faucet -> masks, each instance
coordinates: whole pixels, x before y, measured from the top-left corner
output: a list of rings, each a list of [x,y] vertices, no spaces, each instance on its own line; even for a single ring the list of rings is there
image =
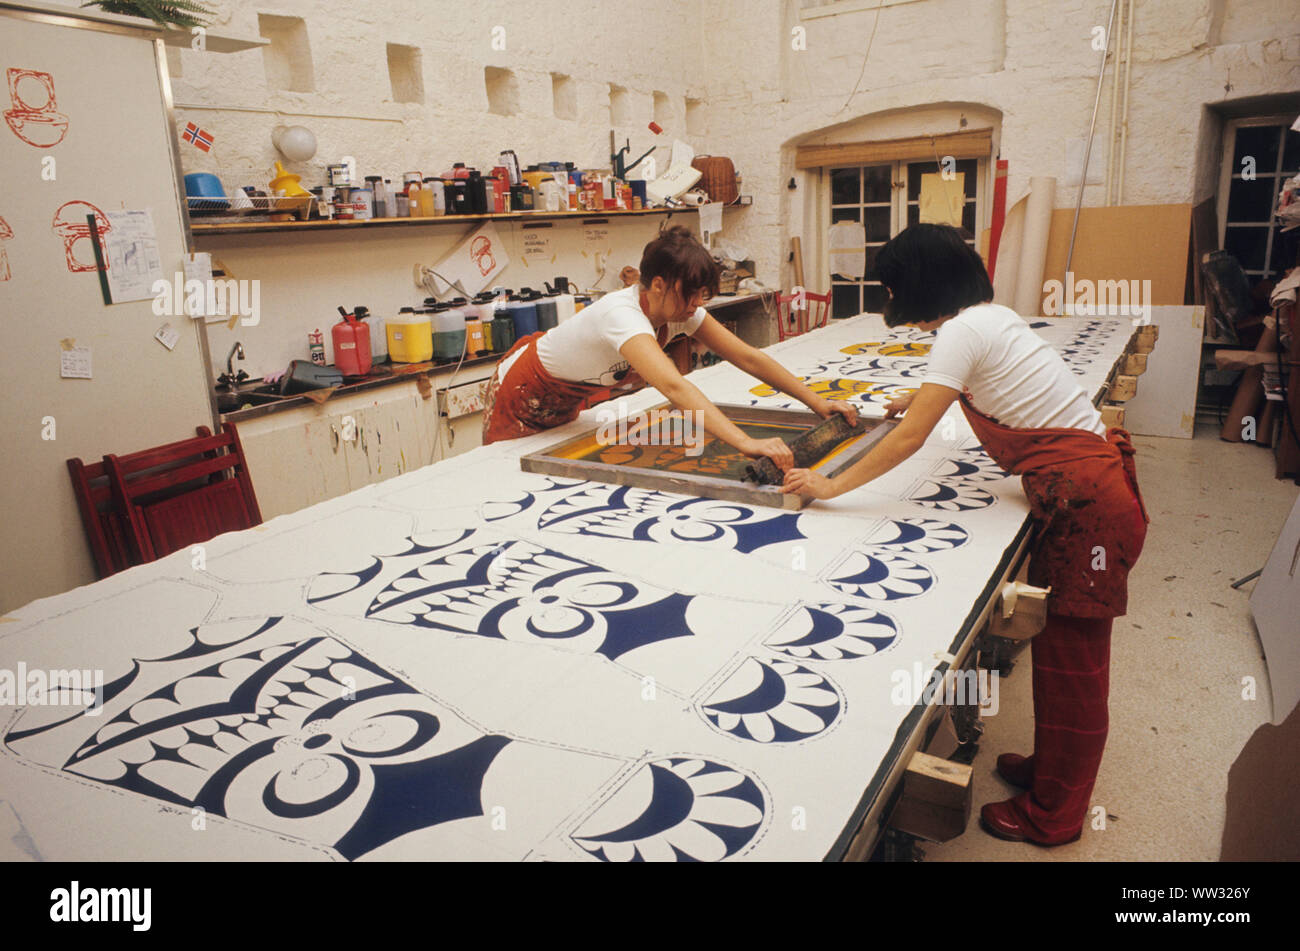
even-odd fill
[[[241,342],[236,341],[229,352],[227,360],[227,373],[229,381],[232,386],[237,385],[237,381],[236,374],[233,368],[233,361],[237,356],[241,361],[245,359],[245,355]]]

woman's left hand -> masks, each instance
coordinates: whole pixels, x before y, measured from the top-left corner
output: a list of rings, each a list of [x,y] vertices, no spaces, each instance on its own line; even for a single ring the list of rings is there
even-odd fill
[[[823,418],[828,419],[834,413],[839,413],[850,426],[856,426],[858,419],[858,410],[851,404],[844,401],[832,401],[823,399],[821,407],[816,410]]]
[[[794,468],[786,471],[782,490],[783,494],[795,494],[809,496],[818,499],[829,499],[838,494],[835,490],[830,480],[819,473],[808,469]]]

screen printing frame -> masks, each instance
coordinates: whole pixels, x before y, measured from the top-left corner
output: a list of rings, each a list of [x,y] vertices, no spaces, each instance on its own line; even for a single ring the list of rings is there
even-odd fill
[[[597,427],[536,452],[520,456],[520,466],[523,471],[580,479],[792,510],[802,509],[812,497],[783,493],[780,485],[764,485],[712,476],[619,465],[572,458],[575,450],[594,441],[601,427]],[[859,416],[868,428],[854,439],[839,447],[811,468],[828,478],[838,475],[865,455],[897,425],[897,421]],[[776,409],[721,403],[716,405],[731,421],[770,425],[807,425],[809,429],[824,421],[817,413],[804,410]],[[672,405],[666,402],[648,408],[643,414],[673,410]]]

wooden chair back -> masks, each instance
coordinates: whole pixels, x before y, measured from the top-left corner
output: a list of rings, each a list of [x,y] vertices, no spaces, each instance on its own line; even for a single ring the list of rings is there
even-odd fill
[[[135,556],[141,563],[152,561],[185,547],[208,540],[224,532],[245,529],[263,522],[236,431],[229,423],[222,434],[196,437],[125,455],[106,455],[103,464],[108,476],[115,506],[123,513],[127,536]]]
[[[780,341],[826,326],[831,310],[831,293],[819,294],[804,292],[801,294],[778,295],[778,332]]]

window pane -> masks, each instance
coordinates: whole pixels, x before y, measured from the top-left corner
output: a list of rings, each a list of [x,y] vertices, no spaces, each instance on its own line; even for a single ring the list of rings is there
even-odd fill
[[[1242,159],[1248,156],[1254,157],[1257,172],[1272,172],[1276,166],[1281,126],[1253,126],[1251,127],[1239,127],[1236,132],[1233,174],[1240,174],[1242,170]]]
[[[831,224],[843,221],[851,221],[855,222],[860,221],[860,209],[856,207],[851,208],[833,208],[831,211]]]
[[[1255,226],[1237,226],[1229,225],[1225,232],[1224,249],[1236,258],[1244,270],[1262,270],[1264,265],[1264,255],[1269,228],[1265,225]]]
[[[891,191],[891,165],[876,165],[863,168],[864,184],[864,195],[863,202],[868,203],[890,201]]]
[[[978,159],[968,159],[956,162],[956,171],[964,175],[964,189],[965,197],[973,200],[976,196],[978,169]]]
[[[862,312],[860,300],[860,289],[858,284],[835,284],[832,288],[832,317],[839,318],[854,316]]]
[[[964,204],[962,218],[962,229],[963,227],[969,236],[975,236],[976,218],[976,202],[970,201]]]
[[[1280,228],[1275,228],[1270,268],[1274,277],[1279,277],[1286,271],[1297,264],[1297,253],[1300,246],[1300,230],[1295,230],[1283,233]]]
[[[921,176],[926,173],[933,173],[939,169],[934,163],[909,163],[908,168],[908,190],[907,201],[912,202],[918,201],[921,189]]]
[[[907,222],[908,226],[915,224],[919,222],[919,204],[909,204],[907,211]]]
[[[885,207],[864,208],[864,222],[866,233],[866,242],[887,241],[890,237],[890,208]]]
[[[880,250],[880,246],[870,246],[866,248],[865,257],[865,280],[878,280],[878,276],[876,272],[876,260]]]
[[[876,284],[874,285],[864,285],[863,289],[864,305],[864,311],[870,313],[881,313],[885,302],[888,298],[888,294],[882,285]]]
[[[1269,220],[1277,187],[1277,179],[1273,177],[1264,177],[1250,181],[1235,179],[1231,182],[1227,221],[1232,222],[1265,222]]]
[[[860,202],[859,169],[855,168],[831,169],[831,201],[833,205],[840,204],[856,204]]]
[[[1288,176],[1296,174],[1300,169],[1300,133],[1287,130],[1286,135],[1286,143],[1283,164],[1283,170]]]

